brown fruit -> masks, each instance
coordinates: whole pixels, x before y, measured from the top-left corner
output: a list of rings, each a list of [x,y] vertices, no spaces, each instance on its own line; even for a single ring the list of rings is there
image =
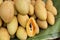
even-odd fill
[[[8,33],[7,29],[3,28],[0,28],[0,40],[10,40],[10,37]]]
[[[47,13],[46,8],[42,5],[40,1],[39,2],[37,1],[35,5],[35,13],[37,17],[41,20],[46,20],[47,18]]]
[[[12,1],[4,1],[1,6],[0,9],[0,13],[1,17],[5,23],[8,23],[13,19],[14,15],[14,7],[12,3]]]
[[[53,15],[57,15],[57,10],[53,5],[53,4],[52,0],[47,0],[46,5],[46,9],[51,12],[52,12]]]
[[[23,15],[28,14],[29,10],[29,4],[27,0],[16,0],[14,1],[15,5],[15,6],[18,12]]]
[[[22,15],[18,14],[18,18],[17,16],[19,24],[21,24],[21,27],[22,25],[25,29],[27,23],[29,19],[28,15]]]
[[[29,15],[33,15],[34,13],[34,8],[32,4],[30,4],[30,6]]]
[[[50,25],[54,25],[55,21],[55,18],[53,14],[49,11],[47,13],[47,21]]]
[[[16,34],[17,37],[22,40],[26,40],[27,39],[27,35],[26,31],[23,27],[19,26],[19,27]]]
[[[10,35],[12,36],[16,33],[18,26],[18,22],[16,17],[14,16],[13,20],[11,22],[7,24],[7,28]]]
[[[0,0],[0,6],[3,2],[3,0]]]
[[[43,5],[45,8],[45,2],[41,0],[37,0],[35,1],[39,3],[40,1],[41,5]]]
[[[31,0],[31,3],[34,7],[35,5],[35,0]]]
[[[32,37],[39,33],[39,28],[37,24],[34,19],[34,18],[31,17],[27,23],[26,28],[27,33],[29,37]]]
[[[47,29],[48,28],[48,24],[47,21],[42,21],[38,19],[37,18],[37,23],[39,27],[43,29]]]

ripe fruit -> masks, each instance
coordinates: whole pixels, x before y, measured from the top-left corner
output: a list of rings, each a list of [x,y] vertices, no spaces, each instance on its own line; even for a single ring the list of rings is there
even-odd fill
[[[47,18],[47,13],[46,8],[42,5],[44,4],[41,4],[40,0],[39,2],[37,1],[35,5],[35,13],[38,18],[38,19],[42,20],[46,20]]]
[[[3,2],[3,0],[0,0],[0,6]]]
[[[34,7],[35,5],[35,0],[31,0],[31,3]]]
[[[6,28],[0,28],[0,40],[10,40],[10,37]]]
[[[12,1],[4,1],[1,6],[0,9],[0,13],[1,17],[5,23],[8,23],[13,19],[14,15],[14,7],[12,3]]]
[[[57,10],[53,5],[53,4],[52,0],[47,0],[46,5],[46,9],[51,12],[52,12],[53,15],[57,15]]]
[[[34,13],[34,8],[32,4],[30,4],[30,6],[29,15],[33,15]]]
[[[20,26],[19,27],[16,34],[17,37],[22,40],[26,40],[27,38],[27,34],[24,28]]]
[[[48,28],[48,24],[47,21],[42,21],[38,19],[37,18],[37,23],[39,27],[43,29],[47,29]]]
[[[15,6],[19,13],[23,15],[28,14],[29,10],[29,4],[27,0],[16,0],[14,1],[15,5]]]
[[[47,13],[47,21],[50,25],[54,25],[55,21],[55,18],[53,14],[49,11]]]
[[[7,28],[10,35],[12,36],[16,33],[18,26],[18,22],[16,17],[14,16],[13,20],[11,22],[7,24]]]
[[[29,37],[32,37],[39,33],[39,28],[37,24],[34,19],[34,18],[31,17],[27,23],[26,28],[27,33]]]
[[[25,28],[27,23],[29,19],[28,15],[22,15],[18,14],[18,19],[19,25],[20,23],[22,27],[23,26]]]

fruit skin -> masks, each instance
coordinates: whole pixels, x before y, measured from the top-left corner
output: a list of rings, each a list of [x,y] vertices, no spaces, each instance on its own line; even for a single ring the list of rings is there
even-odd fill
[[[28,15],[22,15],[18,14],[18,18],[17,16],[19,24],[21,24],[21,27],[22,25],[25,29],[27,23],[29,19]]]
[[[47,29],[48,28],[48,24],[47,21],[42,21],[38,19],[37,18],[37,23],[39,27],[43,29]]]
[[[3,23],[1,17],[0,20],[0,27],[1,27]]]
[[[3,2],[3,0],[0,0],[0,6]]]
[[[0,40],[10,40],[10,34],[9,36],[8,32],[6,28],[0,28]]]
[[[49,11],[47,13],[47,21],[50,25],[54,25],[55,21],[55,18],[53,14]]]
[[[40,1],[41,5],[43,5],[45,8],[45,2],[41,0],[37,0],[35,1],[39,3]]]
[[[18,22],[16,17],[14,16],[13,20],[11,22],[7,24],[7,28],[10,35],[12,36],[16,33],[18,26]]]
[[[51,12],[52,12],[53,15],[57,15],[57,10],[54,6],[52,0],[47,0],[46,5],[46,9]]]
[[[36,0],[35,2],[35,0],[31,0],[31,3],[34,7],[35,5]]]
[[[8,23],[13,19],[14,15],[14,7],[12,3],[12,1],[4,1],[1,6],[0,9],[0,15],[4,22],[7,23]]]
[[[38,19],[42,20],[46,20],[47,18],[47,11],[45,7],[44,8],[44,4],[43,6],[39,0],[39,2],[37,1],[35,5],[35,13],[38,18]]]
[[[29,10],[29,4],[27,0],[16,0],[14,1],[15,5],[15,6],[18,12],[23,15],[28,14]]]
[[[34,8],[32,4],[30,4],[30,6],[29,15],[33,15],[34,13]]]
[[[20,25],[17,31],[16,35],[19,39],[26,40],[27,39],[27,35],[26,30],[22,27]]]
[[[27,33],[29,37],[33,37],[37,34],[39,33],[39,28],[33,17],[31,17],[27,23],[26,28]]]

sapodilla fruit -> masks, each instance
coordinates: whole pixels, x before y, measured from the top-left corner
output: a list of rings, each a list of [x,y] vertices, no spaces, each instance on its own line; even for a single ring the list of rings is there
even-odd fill
[[[27,23],[26,28],[27,33],[29,37],[32,37],[39,33],[39,28],[33,17],[31,17]]]
[[[16,33],[18,26],[18,22],[16,17],[14,16],[13,20],[11,22],[7,24],[7,28],[10,35],[12,36]]]
[[[39,2],[37,1],[35,5],[35,13],[38,18],[38,19],[42,20],[46,20],[47,18],[47,12],[46,8],[42,5],[40,1]]]
[[[0,28],[0,40],[10,40],[10,34],[9,36],[8,32],[6,28]]]
[[[37,23],[40,28],[43,29],[47,29],[48,27],[48,25],[47,21],[42,21],[38,19],[37,18]]]
[[[57,15],[57,10],[54,6],[52,0],[47,0],[46,5],[46,9],[51,12],[52,12],[53,15]]]
[[[29,19],[28,15],[21,15],[19,13],[17,19],[18,17],[18,21],[21,26],[25,28],[27,23]]]
[[[27,39],[27,35],[26,31],[23,27],[19,26],[19,27],[16,34],[17,37],[22,40],[26,40]]]
[[[14,1],[15,5],[15,6],[18,12],[23,15],[28,14],[29,10],[29,4],[27,0],[16,0]]]
[[[47,11],[47,21],[50,25],[54,25],[55,21],[55,18],[53,14],[49,11]]]
[[[4,1],[0,7],[0,15],[4,22],[7,23],[11,22],[12,18],[13,20],[14,14],[14,6],[12,2],[13,1]]]

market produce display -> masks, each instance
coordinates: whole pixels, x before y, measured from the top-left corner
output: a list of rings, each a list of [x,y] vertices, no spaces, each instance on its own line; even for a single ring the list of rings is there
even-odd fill
[[[60,31],[56,31],[59,30],[55,27],[56,30],[54,30],[53,28],[54,26],[58,25],[58,26],[60,25],[56,23],[58,22],[59,24],[58,20],[59,22],[60,19],[57,19],[59,17],[60,17],[60,16],[56,16],[58,15],[58,13],[57,15],[58,11],[53,2],[53,0],[44,0],[46,1],[42,0],[0,0],[0,40],[14,40],[14,38],[17,38],[17,40],[19,39],[20,40],[36,40],[34,38],[38,39],[40,37],[42,38],[40,40],[42,40],[44,37],[45,39],[45,34],[48,35],[49,33],[50,31],[50,34],[54,33],[55,35],[55,32],[59,32]],[[53,31],[55,31],[53,32],[51,32],[50,29]],[[51,28],[48,26],[52,26],[52,28]],[[41,36],[36,36],[39,35]],[[49,36],[46,37],[48,38]],[[57,20],[56,22],[56,18]]]

